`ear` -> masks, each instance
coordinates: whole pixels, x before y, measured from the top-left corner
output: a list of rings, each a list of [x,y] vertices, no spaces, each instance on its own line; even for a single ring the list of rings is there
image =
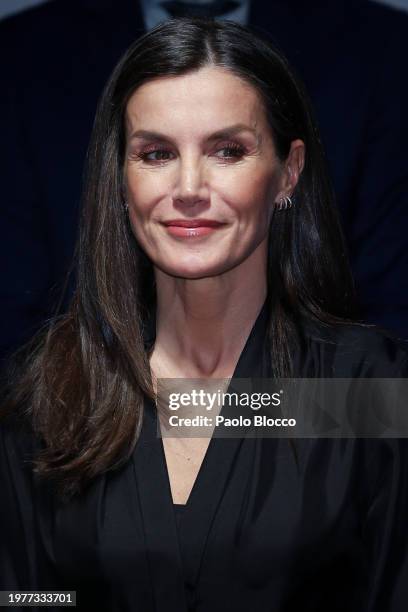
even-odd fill
[[[305,146],[303,140],[297,139],[292,141],[289,153],[283,165],[283,170],[279,197],[292,196],[295,189],[304,166],[305,156]]]

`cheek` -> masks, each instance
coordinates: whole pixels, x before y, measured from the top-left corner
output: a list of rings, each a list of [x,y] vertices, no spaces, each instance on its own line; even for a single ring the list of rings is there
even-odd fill
[[[218,169],[210,173],[208,177],[209,190],[214,202],[218,202],[224,210],[227,205],[231,214],[248,223],[266,219],[273,207],[274,198],[277,191],[278,178],[277,173],[271,174],[270,168],[256,168],[247,166],[227,170]],[[147,222],[154,214],[158,203],[168,202],[168,197],[171,192],[171,173],[162,169],[154,171],[150,170],[139,172],[128,171],[126,180],[130,218],[134,220],[135,230],[140,223]]]
[[[136,231],[142,223],[149,218],[155,208],[155,204],[163,192],[163,185],[159,178],[142,172],[128,176],[126,180],[126,184],[127,198],[129,206],[129,216],[133,227]]]
[[[126,181],[127,198],[129,206],[128,212],[130,225],[134,236],[142,249],[147,253],[149,257],[152,257],[157,246],[157,237],[152,229],[150,222],[155,213],[157,204],[162,198],[163,190],[163,180],[157,173],[149,172],[131,172],[127,172]]]
[[[266,172],[250,173],[237,173],[234,179],[221,186],[220,192],[223,198],[240,218],[249,222],[267,218],[273,208],[274,198],[277,191],[277,177]]]

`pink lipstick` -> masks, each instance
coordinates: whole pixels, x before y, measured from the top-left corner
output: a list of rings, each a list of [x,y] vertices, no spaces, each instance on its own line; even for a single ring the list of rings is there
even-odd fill
[[[190,238],[205,236],[214,232],[219,228],[225,225],[224,223],[208,219],[193,219],[189,220],[185,219],[177,219],[163,222],[163,224],[171,235],[179,237]]]

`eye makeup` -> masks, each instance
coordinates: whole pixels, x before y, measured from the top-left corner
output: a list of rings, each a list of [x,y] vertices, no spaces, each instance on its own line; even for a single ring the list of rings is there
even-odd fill
[[[131,152],[130,156],[138,159],[146,163],[154,164],[161,163],[170,160],[167,156],[172,154],[172,152],[166,144],[152,144],[144,147],[139,151]],[[244,146],[236,142],[232,142],[220,143],[215,149],[215,154],[221,151],[228,152],[227,155],[215,156],[223,160],[239,160],[244,156],[247,150]],[[150,156],[158,155],[160,157],[155,159]]]

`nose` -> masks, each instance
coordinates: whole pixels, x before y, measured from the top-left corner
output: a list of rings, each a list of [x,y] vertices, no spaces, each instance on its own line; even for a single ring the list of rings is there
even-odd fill
[[[173,195],[174,205],[181,207],[191,207],[200,204],[208,203],[209,197],[208,185],[206,181],[205,170],[201,159],[191,156],[180,159],[178,166]]]

